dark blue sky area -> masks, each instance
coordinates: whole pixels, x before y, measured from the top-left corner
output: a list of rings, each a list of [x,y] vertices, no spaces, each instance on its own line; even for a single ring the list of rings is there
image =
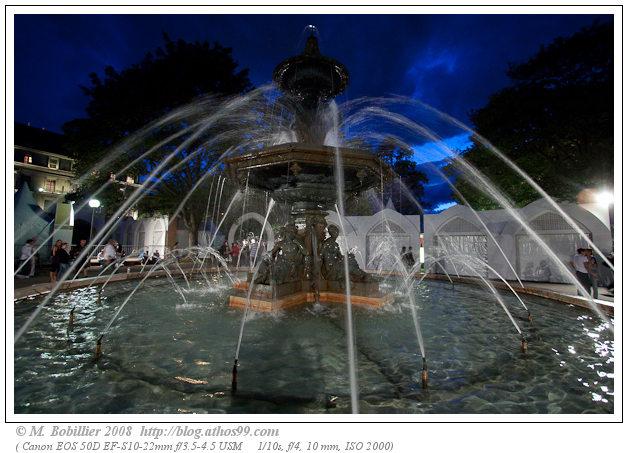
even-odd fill
[[[573,15],[222,15],[19,15],[15,17],[15,120],[60,132],[63,122],[83,116],[87,100],[78,86],[89,84],[89,72],[101,72],[107,64],[121,70],[139,60],[148,52],[163,44],[162,32],[166,32],[174,39],[217,41],[231,48],[241,67],[249,68],[252,82],[257,86],[270,81],[274,67],[284,58],[301,52],[305,41],[304,26],[315,24],[320,31],[320,46],[323,53],[341,60],[348,68],[351,80],[347,91],[340,96],[340,101],[362,96],[376,96],[395,94],[415,97],[466,122],[469,110],[484,106],[492,93],[508,84],[505,72],[510,62],[524,61],[534,55],[541,45],[548,44],[557,36],[567,36],[596,21],[611,21],[613,16]],[[448,199],[449,189],[441,182],[430,179],[430,201],[437,204]]]
[[[365,95],[401,94],[417,97],[465,121],[469,110],[484,105],[490,94],[508,83],[505,73],[508,63],[525,60],[557,36],[570,34],[596,20],[609,20],[607,16],[575,15],[327,15],[193,15],[17,15],[15,21],[15,120],[58,131],[64,122],[83,115],[86,99],[78,86],[87,83],[89,72],[100,72],[108,64],[120,69],[140,60],[145,53],[161,45],[163,30],[175,39],[218,41],[233,48],[235,57],[242,67],[250,67],[252,83],[259,85],[270,80],[274,66],[284,58],[301,51],[303,43],[303,28],[313,23],[320,29],[321,51],[345,63],[350,72],[351,82],[342,100]]]

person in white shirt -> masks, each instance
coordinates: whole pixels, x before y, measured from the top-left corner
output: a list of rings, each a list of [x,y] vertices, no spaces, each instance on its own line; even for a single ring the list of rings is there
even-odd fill
[[[256,257],[258,249],[258,242],[255,237],[250,240],[250,253],[249,257],[250,261],[249,266],[252,268],[256,260]]]
[[[35,273],[35,241],[32,239],[28,239],[24,245],[21,250],[20,261],[20,265],[28,261],[30,262],[26,264],[22,267],[22,277],[25,278],[33,277]]]
[[[574,255],[571,261],[571,264],[575,271],[576,277],[581,284],[587,292],[586,296],[589,296],[591,292],[591,288],[592,284],[590,277],[587,270],[587,265],[588,259],[585,249],[579,248],[576,255]],[[578,295],[584,295],[579,288],[578,289]]]
[[[107,244],[104,248],[102,254],[103,259],[105,265],[108,265],[113,261],[117,259],[116,247],[115,246],[115,242],[112,238]]]

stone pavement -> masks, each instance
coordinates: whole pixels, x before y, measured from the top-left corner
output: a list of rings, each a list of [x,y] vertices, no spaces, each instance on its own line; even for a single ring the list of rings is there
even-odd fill
[[[523,284],[527,287],[532,287],[547,290],[561,294],[573,296],[577,296],[577,290],[575,285],[567,284],[553,283],[531,282],[525,282],[524,280]],[[598,288],[599,300],[610,302],[614,302],[614,296],[607,296],[608,292],[608,288]],[[518,285],[518,282],[508,282],[514,285],[514,284]]]

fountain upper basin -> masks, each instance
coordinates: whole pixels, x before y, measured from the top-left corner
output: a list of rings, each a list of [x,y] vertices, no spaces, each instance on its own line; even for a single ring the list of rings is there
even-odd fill
[[[274,200],[293,204],[306,203],[313,204],[315,209],[324,210],[332,209],[337,200],[336,176],[335,171],[336,147],[291,143],[270,147],[226,160],[229,176],[243,187],[247,186],[272,193]],[[357,194],[379,185],[383,181],[391,180],[394,172],[373,154],[350,148],[337,148],[341,155],[345,194]]]

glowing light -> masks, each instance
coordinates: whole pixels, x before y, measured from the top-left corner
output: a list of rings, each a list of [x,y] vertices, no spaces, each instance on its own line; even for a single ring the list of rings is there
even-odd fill
[[[91,208],[97,208],[101,206],[101,204],[99,200],[95,199],[90,199],[88,203]]]
[[[595,198],[596,202],[603,205],[608,205],[613,204],[614,201],[614,197],[612,192],[604,190],[596,193]]]

